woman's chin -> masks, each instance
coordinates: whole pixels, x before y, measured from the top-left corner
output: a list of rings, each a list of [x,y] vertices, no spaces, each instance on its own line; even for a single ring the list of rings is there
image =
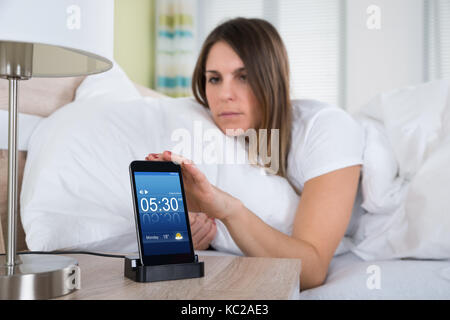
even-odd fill
[[[236,121],[235,122],[227,121],[219,121],[221,120],[215,122],[217,126],[225,135],[230,136],[238,136],[243,134],[247,131],[249,127],[248,124]]]
[[[228,136],[239,136],[243,134],[247,131],[247,128],[245,127],[241,127],[237,126],[235,127],[231,127],[223,128],[221,129],[224,134]]]

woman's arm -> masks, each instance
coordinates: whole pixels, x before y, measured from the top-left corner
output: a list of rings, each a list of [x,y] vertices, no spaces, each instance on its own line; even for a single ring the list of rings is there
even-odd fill
[[[193,165],[191,161],[166,151],[155,158],[149,156],[148,160],[163,160],[181,163],[183,177],[189,210],[203,212],[222,221],[225,225],[236,243],[247,256],[262,256],[292,258],[298,258],[302,259],[301,284],[302,290],[322,285],[326,277],[329,264],[339,243],[345,234],[351,215],[359,181],[361,166],[359,165],[336,170],[309,180],[305,183],[301,199],[296,212],[292,236],[287,235],[271,227],[244,206],[240,200],[210,184],[205,175]]]
[[[245,254],[251,256],[262,256],[292,258],[298,258],[302,259],[301,284],[302,290],[322,285],[326,277],[329,264],[339,243],[345,234],[351,215],[359,180],[361,166],[357,165],[334,171],[312,179],[305,183],[300,203],[297,208],[292,237],[282,233],[266,224],[236,199],[234,201],[234,209],[222,220],[236,243]]]

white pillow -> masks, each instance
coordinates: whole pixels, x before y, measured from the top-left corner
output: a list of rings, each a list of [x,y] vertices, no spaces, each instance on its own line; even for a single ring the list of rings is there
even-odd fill
[[[78,101],[91,99],[95,97],[102,97],[106,100],[111,101],[136,98],[140,98],[141,96],[133,82],[129,79],[124,71],[117,62],[114,61],[111,69],[106,72],[86,77],[78,87],[76,91],[74,100]]]
[[[177,108],[163,108],[159,102],[166,99],[153,99],[143,98],[113,102],[99,97],[72,102],[42,121],[33,133],[30,141],[21,194],[22,222],[26,235],[27,246],[32,250],[49,250],[76,246],[80,248],[90,243],[101,241],[135,231],[128,168],[131,161],[144,158],[149,152],[160,152],[171,147],[169,132],[183,123],[199,117],[199,113],[191,112],[190,116],[178,117],[183,112]],[[201,167],[214,183],[214,171]],[[171,118],[181,120],[170,122]]]
[[[450,204],[449,192],[450,178],[450,171],[448,167],[450,163],[450,97],[449,93],[445,111],[441,115],[441,125],[437,133],[436,142],[427,148],[428,152],[423,164],[418,170],[411,182],[406,199],[406,204],[405,208],[406,214],[404,221],[407,226],[402,233],[393,233],[391,239],[395,252],[403,252],[406,257],[430,259],[450,259],[450,216],[449,212]],[[450,93],[450,85],[448,91]]]
[[[359,121],[365,132],[364,164],[362,168],[362,178],[361,183],[363,198],[363,202],[361,206],[368,212],[375,214],[392,214],[396,208],[398,208],[402,200],[399,195],[402,191],[402,185],[403,179],[398,177],[399,168],[392,146],[385,132],[385,128],[380,121],[360,115],[356,115],[355,119]]]
[[[369,212],[361,218],[355,237],[362,240],[352,251],[365,260],[380,259],[401,258],[450,259],[450,216],[447,212],[450,205],[450,199],[447,193],[450,179],[450,172],[447,168],[450,158],[450,80],[438,80],[395,90],[381,94],[365,107],[365,114],[377,119],[384,125],[386,134],[399,166],[399,174],[391,184],[383,183],[388,191],[398,187],[396,193],[398,205],[387,214],[381,215],[376,212]],[[386,203],[380,202],[378,207],[382,207]],[[382,163],[378,171],[383,171]],[[391,179],[388,174],[387,179]]]

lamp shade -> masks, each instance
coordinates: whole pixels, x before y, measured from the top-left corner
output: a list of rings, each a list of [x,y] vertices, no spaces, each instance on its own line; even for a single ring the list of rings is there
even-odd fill
[[[35,77],[58,77],[88,75],[106,71],[112,67],[113,53],[114,11],[114,0],[0,0],[0,76]]]

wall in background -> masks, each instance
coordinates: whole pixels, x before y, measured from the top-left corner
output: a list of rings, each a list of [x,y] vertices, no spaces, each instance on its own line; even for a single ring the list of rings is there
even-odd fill
[[[155,26],[153,13],[155,8],[155,0],[114,0],[115,9],[114,36],[114,58],[119,65],[123,68],[131,80],[147,87],[154,88],[154,80],[153,76],[154,64],[154,32]]]
[[[347,48],[346,75],[347,79],[346,86],[346,108],[352,113],[365,104],[378,93],[389,90],[420,83],[424,81],[424,0],[347,0]],[[370,5],[377,5],[381,10],[381,29],[368,29],[366,23],[367,19],[370,15],[365,12]]]
[[[344,0],[347,8],[346,17],[346,50],[347,58],[345,64],[346,72],[345,93],[346,99],[342,106],[351,112],[356,111],[373,97],[380,92],[423,82],[424,78],[424,0]],[[155,36],[155,18],[153,13],[156,8],[156,0],[115,0],[115,32],[114,57],[133,81],[151,88],[155,88],[154,72]],[[366,25],[368,15],[365,10],[371,5],[378,5],[381,10],[381,30],[369,30]]]

